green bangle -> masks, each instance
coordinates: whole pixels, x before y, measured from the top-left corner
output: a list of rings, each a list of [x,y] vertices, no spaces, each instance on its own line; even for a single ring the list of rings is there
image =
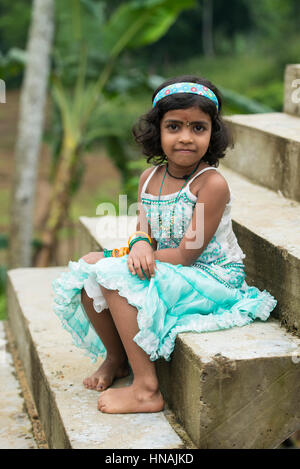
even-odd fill
[[[104,257],[112,257],[112,251],[114,250],[110,250],[104,249],[103,250]]]
[[[138,237],[136,238],[135,238],[130,242],[129,247],[129,251],[130,251],[135,243],[135,242],[143,240],[144,241],[148,242],[152,248],[152,245],[148,238],[144,237]]]

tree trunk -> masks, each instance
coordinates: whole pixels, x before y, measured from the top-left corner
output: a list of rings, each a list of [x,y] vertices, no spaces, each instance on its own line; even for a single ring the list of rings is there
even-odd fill
[[[79,156],[77,153],[76,148],[70,146],[65,141],[55,177],[54,185],[51,198],[49,212],[47,219],[45,228],[42,235],[42,246],[37,254],[34,265],[37,267],[45,267],[49,266],[53,256],[57,241],[57,237],[58,231],[62,226],[69,209],[70,201],[70,188],[78,160]]]
[[[52,44],[54,24],[54,0],[33,0],[32,17],[27,50],[28,58],[21,92],[19,122],[15,152],[15,168],[11,204],[11,216],[9,262],[10,268],[30,266],[32,261],[32,249],[34,204],[38,166],[38,157],[42,135],[44,119],[44,110],[46,99],[50,62],[49,58]]]
[[[213,30],[213,0],[203,0],[203,5],[202,28],[202,32],[203,52],[205,56],[210,57],[214,57]]]

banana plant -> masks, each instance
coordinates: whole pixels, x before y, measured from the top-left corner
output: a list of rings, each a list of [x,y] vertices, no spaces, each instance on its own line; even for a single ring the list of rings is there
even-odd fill
[[[44,230],[42,234],[42,246],[36,257],[35,266],[49,266],[56,243],[58,231],[61,227],[67,215],[70,203],[72,182],[82,162],[86,145],[102,136],[111,136],[118,130],[101,127],[96,128],[93,122],[99,122],[99,115],[105,115],[105,109],[110,99],[106,91],[106,86],[121,55],[127,49],[138,48],[157,41],[175,21],[181,11],[195,6],[195,0],[132,0],[120,5],[106,21],[104,16],[105,2],[88,0],[69,0],[69,4],[66,9],[66,2],[60,2],[60,8],[63,3],[65,20],[69,13],[71,22],[65,21],[65,25],[72,29],[73,34],[71,48],[73,53],[70,57],[70,69],[74,69],[75,85],[70,84],[70,80],[65,80],[60,68],[61,63],[57,59],[57,70],[53,77],[52,84],[52,94],[59,113],[62,126],[61,142],[59,146],[59,153],[56,160],[52,194]],[[90,76],[88,44],[85,40],[86,35],[98,19],[99,23],[94,30],[98,31],[98,45],[100,61],[102,60],[103,66],[100,74],[91,80]]]

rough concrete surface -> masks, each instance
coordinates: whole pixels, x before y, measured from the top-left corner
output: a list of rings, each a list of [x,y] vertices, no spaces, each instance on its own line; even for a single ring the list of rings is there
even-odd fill
[[[261,185],[269,188],[275,191],[279,191],[285,196],[300,201],[300,188],[299,184],[300,174],[300,118],[283,113],[269,113],[265,114],[240,115],[226,116],[225,119],[232,133],[234,142],[234,148],[227,150],[223,164]]]
[[[171,427],[163,412],[151,414],[142,414],[114,415],[101,413],[97,409],[98,392],[84,389],[82,379],[92,373],[99,364],[95,365],[78,348],[72,345],[71,335],[62,328],[59,320],[52,310],[54,294],[51,289],[51,283],[65,268],[54,267],[42,269],[37,268],[17,269],[8,272],[8,298],[9,320],[23,363],[25,371],[50,448],[112,448],[116,449],[125,448],[129,449],[150,448],[183,448],[183,442]],[[125,378],[116,382],[115,386],[126,385],[131,379]]]
[[[188,333],[180,334],[177,340],[173,358],[170,363],[160,360],[158,364],[158,372],[161,388],[170,405],[199,449],[228,449],[234,448],[247,449],[275,448],[290,435],[300,428],[300,340],[281,328],[276,320],[270,320],[266,322],[257,321],[247,326],[214,332],[198,334]]]
[[[285,72],[284,95],[284,112],[300,117],[300,64],[292,64],[286,66]]]
[[[24,409],[24,402],[19,384],[15,376],[15,372],[11,355],[7,350],[7,340],[4,332],[3,321],[0,321],[0,394],[1,398],[0,417],[0,449],[35,449],[37,446],[33,437],[31,423]]]

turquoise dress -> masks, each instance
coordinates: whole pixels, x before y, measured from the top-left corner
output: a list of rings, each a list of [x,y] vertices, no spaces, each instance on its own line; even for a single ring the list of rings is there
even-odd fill
[[[220,330],[248,324],[257,318],[266,321],[277,302],[269,293],[246,285],[243,261],[245,257],[233,232],[230,211],[231,213],[232,195],[226,207],[216,233],[197,260],[191,266],[175,265],[165,262],[156,261],[157,269],[153,278],[141,280],[137,275],[132,275],[127,266],[128,255],[118,258],[103,258],[95,264],[89,264],[80,258],[78,262],[69,261],[68,270],[53,281],[54,299],[54,311],[61,320],[62,324],[72,335],[74,343],[96,362],[98,356],[105,356],[106,352],[105,348],[90,322],[81,303],[81,289],[85,289],[89,297],[93,299],[94,308],[100,314],[107,304],[99,285],[103,285],[107,289],[118,290],[120,295],[126,298],[129,304],[137,308],[137,319],[139,331],[133,340],[147,353],[152,361],[162,357],[166,360],[170,360],[177,334],[183,332],[203,332]],[[203,172],[207,170],[217,170],[213,167],[206,168],[195,175],[180,193],[175,208],[175,223],[171,232],[170,227],[170,214],[178,193],[161,196],[159,202],[157,197],[146,192],[147,184],[159,166],[155,166],[142,188],[141,197],[143,206],[154,237],[157,241],[157,250],[178,246],[191,220],[197,198],[190,190],[190,183]]]

